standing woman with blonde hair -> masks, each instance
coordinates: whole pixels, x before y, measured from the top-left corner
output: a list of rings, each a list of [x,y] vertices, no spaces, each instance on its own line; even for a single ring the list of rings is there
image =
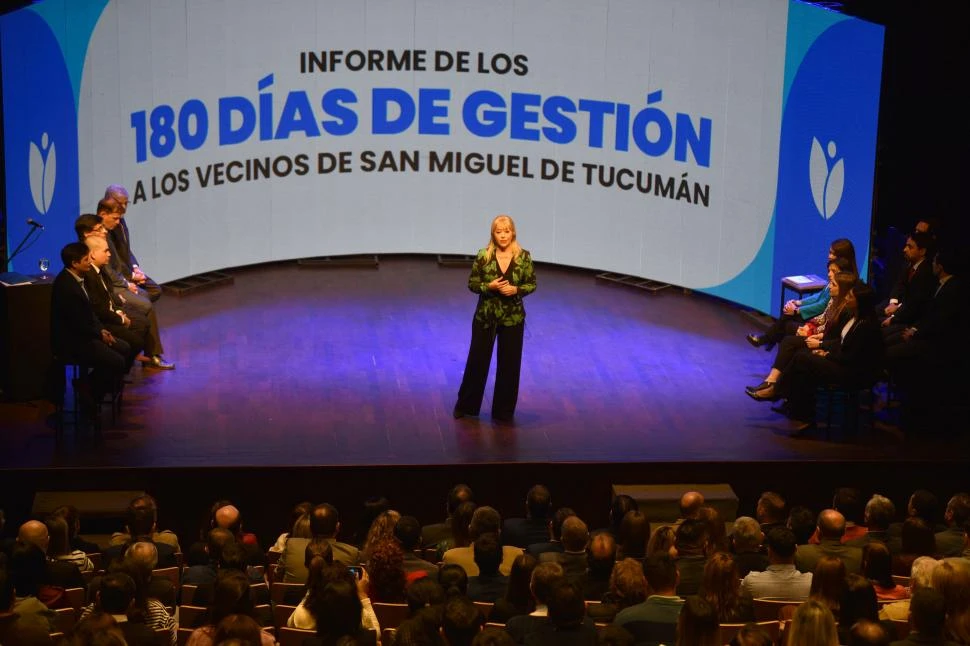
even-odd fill
[[[507,422],[513,419],[517,399],[525,318],[522,298],[536,290],[536,281],[531,255],[518,244],[514,221],[507,215],[499,215],[492,221],[489,245],[478,252],[468,282],[469,289],[479,296],[472,327],[472,336],[462,382],[453,414],[456,419],[468,415],[474,416],[479,414],[484,393],[492,351],[497,339],[498,350],[496,374],[491,413],[493,420]]]

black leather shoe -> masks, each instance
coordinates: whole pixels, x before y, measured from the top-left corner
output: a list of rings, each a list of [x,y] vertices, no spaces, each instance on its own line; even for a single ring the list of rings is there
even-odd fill
[[[746,386],[745,388],[746,392],[751,393],[761,390],[765,388],[770,385],[770,382],[764,381],[759,384],[755,386]]]
[[[759,335],[751,333],[746,335],[746,340],[754,347],[760,347],[768,343],[768,339],[763,335]]]
[[[157,369],[166,370],[171,370],[175,369],[175,364],[170,362],[165,361],[160,355],[154,355],[146,365]]]
[[[746,391],[746,394],[757,401],[772,401],[770,402],[778,401],[782,397],[776,392],[776,388],[774,384],[770,384],[765,388],[751,392]]]

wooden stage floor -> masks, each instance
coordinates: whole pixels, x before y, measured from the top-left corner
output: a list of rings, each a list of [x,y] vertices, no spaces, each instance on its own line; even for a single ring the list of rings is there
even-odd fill
[[[475,298],[466,288],[467,269],[439,267],[432,256],[382,256],[379,268],[303,268],[287,263],[234,270],[236,284],[180,298],[166,296],[157,304],[167,356],[178,368],[165,373],[135,368],[119,425],[105,431],[101,445],[69,434],[61,447],[56,446],[46,403],[0,405],[0,467],[39,469],[51,467],[129,467],[443,465],[502,463],[602,463],[925,460],[968,456],[966,440],[908,441],[891,428],[881,427],[847,439],[837,430],[829,442],[821,429],[804,438],[789,438],[786,420],[745,396],[743,386],[760,381],[773,355],[750,347],[743,338],[752,326],[736,306],[673,288],[654,294],[597,281],[593,272],[539,265],[537,292],[525,301],[528,312],[519,404],[514,426],[495,425],[489,418],[491,378],[481,418],[453,420],[451,414],[466,355]]]

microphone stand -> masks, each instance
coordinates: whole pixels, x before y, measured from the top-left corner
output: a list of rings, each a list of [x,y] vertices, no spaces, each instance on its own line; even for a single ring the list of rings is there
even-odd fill
[[[19,253],[25,249],[25,245],[34,233],[43,230],[30,224],[30,229],[11,254],[7,259],[6,267],[9,268],[11,262]]]

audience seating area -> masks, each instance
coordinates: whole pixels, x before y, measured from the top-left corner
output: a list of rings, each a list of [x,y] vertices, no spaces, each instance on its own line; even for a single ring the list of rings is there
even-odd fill
[[[506,518],[460,484],[448,493],[446,523],[424,523],[392,509],[385,499],[372,504],[370,530],[354,538],[343,536],[336,508],[304,503],[293,509],[293,523],[276,542],[241,531],[241,511],[226,500],[213,504],[209,523],[196,542],[158,529],[159,511],[153,497],[144,494],[131,501],[125,526],[105,544],[88,543],[83,537],[84,520],[64,506],[42,520],[27,519],[3,545],[0,591],[14,601],[0,613],[0,643],[14,643],[33,628],[32,620],[46,617],[50,642],[69,639],[79,646],[91,643],[91,631],[124,630],[124,623],[145,623],[156,644],[212,643],[215,634],[243,639],[246,629],[261,631],[281,646],[296,645],[340,624],[357,626],[356,643],[522,643],[555,644],[564,630],[612,644],[617,632],[634,634],[636,644],[667,643],[660,635],[677,635],[677,644],[786,643],[791,636],[830,629],[843,644],[865,629],[899,641],[912,632],[967,644],[970,613],[970,494],[956,493],[943,504],[929,491],[915,491],[899,514],[892,500],[848,488],[838,489],[828,510],[789,509],[781,495],[767,491],[755,502],[756,516],[724,520],[699,491],[682,492],[676,518],[647,518],[633,497],[618,494],[610,505],[611,526],[592,530],[567,507],[553,508],[549,490],[538,484],[527,493],[525,517]],[[175,565],[155,568],[162,556]]]

